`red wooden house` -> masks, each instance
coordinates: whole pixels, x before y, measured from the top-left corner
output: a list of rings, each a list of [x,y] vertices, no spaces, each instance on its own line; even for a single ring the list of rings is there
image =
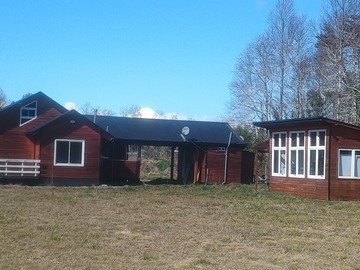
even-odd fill
[[[140,180],[141,145],[169,146],[172,152],[171,159],[171,175],[168,177],[173,179],[175,148],[178,152],[178,180],[183,183],[202,182],[214,183],[251,182],[252,171],[243,169],[252,165],[244,164],[243,159],[251,163],[251,155],[243,151],[244,144],[241,138],[237,137],[231,128],[227,123],[190,121],[143,119],[117,117],[113,116],[84,116],[73,110],[69,111],[41,92],[14,103],[0,111],[0,181],[5,183],[10,181],[14,182],[55,185],[88,185],[111,184],[116,185]]]
[[[268,129],[270,134],[270,158],[271,170],[269,180],[270,191],[277,191],[284,192],[303,197],[330,200],[360,200],[360,127],[321,117],[296,119],[261,122],[257,122],[253,125]]]

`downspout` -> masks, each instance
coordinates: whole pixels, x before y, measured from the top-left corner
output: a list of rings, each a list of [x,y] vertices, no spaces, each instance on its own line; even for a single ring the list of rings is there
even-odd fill
[[[232,136],[232,132],[230,132],[229,138],[225,153],[224,166],[224,182],[223,180],[222,184],[226,184],[227,182],[227,173],[228,167],[227,169],[228,161],[228,151],[231,141]]]

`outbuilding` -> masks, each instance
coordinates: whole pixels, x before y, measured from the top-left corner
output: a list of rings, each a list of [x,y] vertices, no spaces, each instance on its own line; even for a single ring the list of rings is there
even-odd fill
[[[254,125],[268,130],[270,138],[269,143],[270,160],[269,185],[270,191],[283,192],[303,197],[327,200],[360,200],[360,127],[324,117],[314,117],[310,118],[292,119],[261,122],[255,122]]]

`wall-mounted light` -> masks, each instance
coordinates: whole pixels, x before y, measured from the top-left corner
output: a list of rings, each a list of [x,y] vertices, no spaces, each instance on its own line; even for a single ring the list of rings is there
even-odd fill
[[[68,122],[71,124],[75,124],[76,122],[76,121],[72,119]]]

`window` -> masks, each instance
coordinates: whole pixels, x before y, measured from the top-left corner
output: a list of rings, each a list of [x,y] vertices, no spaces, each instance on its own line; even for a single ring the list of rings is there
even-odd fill
[[[26,105],[26,106],[21,107],[20,114],[20,126],[36,118],[37,116],[37,101],[35,101],[31,103]]]
[[[360,180],[360,150],[339,150],[339,161],[338,176],[341,178],[359,178]]]
[[[280,133],[273,133],[272,143],[273,147],[272,155],[273,159],[272,174],[275,176],[285,176],[286,174],[286,134],[287,133],[284,132]]]
[[[308,141],[309,147],[308,176],[314,178],[324,178],[325,174],[325,132],[324,130],[320,130],[318,131],[309,131],[309,143]]]
[[[54,164],[60,166],[83,166],[84,164],[84,155],[85,141],[81,140],[55,140],[55,147]]]
[[[290,132],[289,159],[289,175],[295,177],[304,177],[304,166],[305,160],[304,156],[305,150],[305,132]]]

